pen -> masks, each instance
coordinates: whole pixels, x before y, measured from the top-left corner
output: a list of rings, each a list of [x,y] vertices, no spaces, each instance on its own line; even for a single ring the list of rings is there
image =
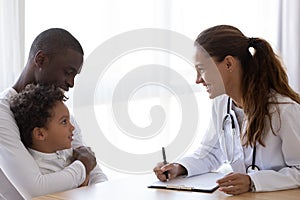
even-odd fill
[[[162,148],[163,162],[164,165],[168,164],[167,163],[166,158],[165,149],[163,146]],[[168,172],[169,171],[165,171],[164,174],[165,175],[167,180],[169,179]]]

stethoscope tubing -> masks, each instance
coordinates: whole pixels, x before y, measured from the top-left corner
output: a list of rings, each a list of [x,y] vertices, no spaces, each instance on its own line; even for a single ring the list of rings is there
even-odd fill
[[[236,133],[235,128],[236,128],[233,115],[230,113],[231,103],[231,99],[232,98],[228,97],[227,106],[226,112],[227,110],[227,112],[223,119],[222,125],[222,129],[224,133],[225,134],[225,124],[227,119],[230,119],[231,123],[232,135],[233,139],[232,144],[232,153],[234,154],[234,146],[236,145],[234,141],[235,140],[234,138]],[[255,164],[256,158],[256,145],[254,145],[252,155],[252,161],[251,165],[246,168],[246,172],[249,173],[254,171],[258,171],[261,169]],[[229,163],[233,163],[234,159],[234,155],[233,154],[232,157],[229,161],[228,151],[225,139],[226,136],[224,135],[224,148],[227,158],[226,158]]]

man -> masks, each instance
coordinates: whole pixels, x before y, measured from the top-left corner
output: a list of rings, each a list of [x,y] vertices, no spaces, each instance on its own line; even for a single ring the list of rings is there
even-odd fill
[[[33,42],[30,51],[27,63],[22,73],[12,88],[9,88],[0,94],[0,155],[5,161],[6,170],[11,179],[19,188],[27,193],[32,197],[55,192],[61,191],[80,186],[84,182],[86,175],[96,166],[96,160],[94,154],[87,148],[83,147],[80,131],[75,121],[71,120],[75,127],[74,134],[74,140],[71,147],[75,148],[74,155],[75,161],[63,170],[58,172],[44,175],[40,173],[39,168],[20,140],[20,134],[12,113],[9,107],[9,98],[13,95],[23,90],[27,84],[34,83],[39,83],[54,84],[67,92],[74,84],[74,78],[80,72],[83,62],[83,51],[79,42],[67,31],[63,29],[53,28],[40,33]],[[0,166],[5,163],[0,163]]]

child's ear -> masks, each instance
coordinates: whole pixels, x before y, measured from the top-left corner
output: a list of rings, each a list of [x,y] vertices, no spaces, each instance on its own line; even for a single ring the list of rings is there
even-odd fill
[[[38,140],[45,140],[45,139],[47,136],[47,130],[46,132],[45,128],[43,128],[35,127],[33,130],[32,135],[33,139]]]

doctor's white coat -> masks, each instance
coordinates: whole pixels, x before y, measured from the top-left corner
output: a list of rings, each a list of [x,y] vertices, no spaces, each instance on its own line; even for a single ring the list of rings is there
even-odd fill
[[[278,104],[280,115],[276,111],[272,116],[272,124],[276,134],[275,136],[269,128],[264,139],[265,147],[258,144],[256,148],[256,158],[255,163],[261,170],[249,174],[254,184],[257,191],[271,191],[295,188],[300,187],[300,105],[290,99],[277,94],[276,97],[283,104]],[[205,173],[217,169],[225,162],[227,155],[224,150],[224,140],[222,128],[223,119],[227,112],[227,106],[228,96],[222,95],[213,99],[212,110],[212,116],[206,133],[199,148],[191,155],[184,157],[177,162],[185,167],[188,172],[188,176]],[[241,173],[246,173],[246,168],[252,164],[253,150],[251,147],[242,147],[240,140],[236,140],[234,154],[236,154],[236,159],[231,165],[233,171]],[[238,133],[239,135],[239,128],[233,109],[229,112],[233,114]],[[275,112],[275,106],[272,108]],[[233,143],[229,142],[229,146]]]

